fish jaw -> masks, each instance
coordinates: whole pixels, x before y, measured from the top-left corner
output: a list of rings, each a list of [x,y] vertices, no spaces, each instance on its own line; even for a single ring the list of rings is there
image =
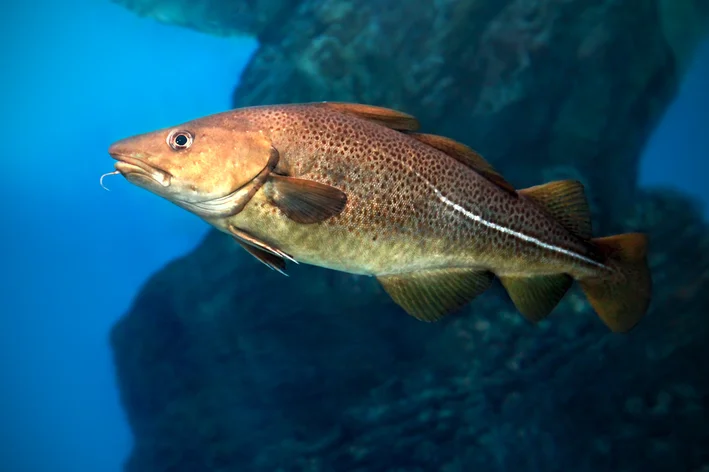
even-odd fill
[[[156,184],[162,188],[166,188],[170,186],[172,177],[169,173],[146,162],[143,155],[132,152],[128,149],[128,140],[121,140],[114,143],[110,146],[108,151],[109,155],[117,161],[113,167],[130,182],[138,186],[146,188],[151,191]]]
[[[153,167],[148,165],[142,161],[125,156],[114,157],[119,161],[114,164],[114,168],[130,182],[141,187],[148,187],[157,184],[164,188],[170,187],[171,181],[171,175],[165,171]]]

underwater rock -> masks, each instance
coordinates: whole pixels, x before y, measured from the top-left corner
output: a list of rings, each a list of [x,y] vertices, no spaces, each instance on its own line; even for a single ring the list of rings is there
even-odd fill
[[[176,260],[152,277],[138,296],[129,314],[114,327],[111,339],[123,405],[135,436],[135,447],[125,468],[129,472],[217,470],[268,471],[490,470],[590,471],[607,470],[641,471],[696,470],[709,462],[707,416],[709,401],[709,342],[709,228],[694,202],[672,191],[641,191],[633,218],[624,222],[625,227],[647,229],[652,242],[650,258],[656,289],[650,312],[634,330],[624,335],[610,334],[575,287],[548,320],[534,327],[523,319],[496,286],[458,313],[437,324],[418,323],[393,304],[374,279],[308,267],[294,267],[289,279],[265,268],[226,236],[212,231],[193,253]]]
[[[348,100],[393,107],[417,115],[425,130],[456,138],[478,149],[517,187],[568,177],[584,180],[594,204],[597,234],[640,230],[649,232],[655,294],[649,315],[627,335],[610,335],[575,287],[549,319],[533,327],[516,312],[498,284],[459,313],[435,324],[420,323],[399,310],[374,279],[303,266],[289,267],[290,279],[268,270],[225,235],[212,231],[194,252],[169,264],[149,280],[124,318],[113,328],[111,339],[121,397],[136,443],[126,466],[127,472],[270,471],[484,470],[489,471],[701,470],[709,464],[707,416],[709,401],[709,325],[709,230],[694,202],[676,193],[636,189],[639,155],[657,121],[673,97],[698,30],[705,27],[706,2],[656,0],[620,2],[565,1],[379,0],[242,0],[238,1],[120,0],[141,14],[216,34],[246,33],[258,36],[261,44],[234,93],[235,106],[322,100]],[[697,20],[690,29],[679,26],[688,16]]]
[[[420,0],[412,3],[395,0],[235,0],[115,0],[141,14],[215,34],[252,34],[261,42],[234,92],[234,106],[313,101],[353,101],[396,108],[418,116],[425,130],[457,139],[479,151],[518,188],[557,178],[583,178],[594,204],[597,227],[604,232],[615,232],[614,223],[625,216],[633,200],[639,159],[648,137],[677,91],[678,85],[695,45],[706,30],[709,11],[706,0],[636,0],[621,2],[582,0]]]
[[[131,10],[141,16],[152,18],[163,23],[181,26],[218,36],[249,35],[259,37],[271,29],[278,29],[282,23],[298,5],[299,0],[134,0],[110,0]]]

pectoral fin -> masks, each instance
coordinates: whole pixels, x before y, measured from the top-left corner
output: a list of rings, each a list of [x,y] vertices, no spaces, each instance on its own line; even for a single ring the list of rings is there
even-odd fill
[[[301,224],[309,224],[321,222],[339,214],[344,210],[347,200],[346,194],[337,188],[310,180],[282,176],[271,174],[272,191],[269,196],[272,202],[291,219]]]
[[[448,314],[461,308],[489,287],[494,277],[491,272],[460,268],[436,269],[404,274],[383,276],[377,277],[385,290],[392,298],[398,304],[410,315],[422,321],[431,322],[441,319]]]
[[[536,323],[547,317],[560,301],[573,283],[573,278],[565,274],[550,275],[529,277],[501,277],[500,279],[517,309],[529,320]]]

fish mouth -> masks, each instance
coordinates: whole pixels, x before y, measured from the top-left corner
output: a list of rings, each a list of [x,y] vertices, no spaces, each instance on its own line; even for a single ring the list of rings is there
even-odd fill
[[[171,182],[171,174],[163,170],[150,165],[143,161],[132,157],[115,153],[110,155],[118,161],[114,164],[114,168],[124,176],[128,181],[133,181],[137,184],[148,181],[157,183],[163,187],[169,187]]]

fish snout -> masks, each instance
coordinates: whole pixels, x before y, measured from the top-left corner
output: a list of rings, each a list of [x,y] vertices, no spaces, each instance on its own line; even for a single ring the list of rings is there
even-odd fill
[[[152,184],[156,183],[163,188],[169,187],[171,182],[171,174],[157,167],[147,159],[150,155],[141,150],[140,141],[137,141],[133,138],[127,138],[115,142],[109,146],[108,153],[117,161],[114,166],[117,171],[130,181],[143,187],[147,186],[152,187]]]
[[[115,159],[119,159],[123,156],[128,156],[133,153],[128,139],[123,139],[113,143],[109,146],[108,151],[109,155]]]

